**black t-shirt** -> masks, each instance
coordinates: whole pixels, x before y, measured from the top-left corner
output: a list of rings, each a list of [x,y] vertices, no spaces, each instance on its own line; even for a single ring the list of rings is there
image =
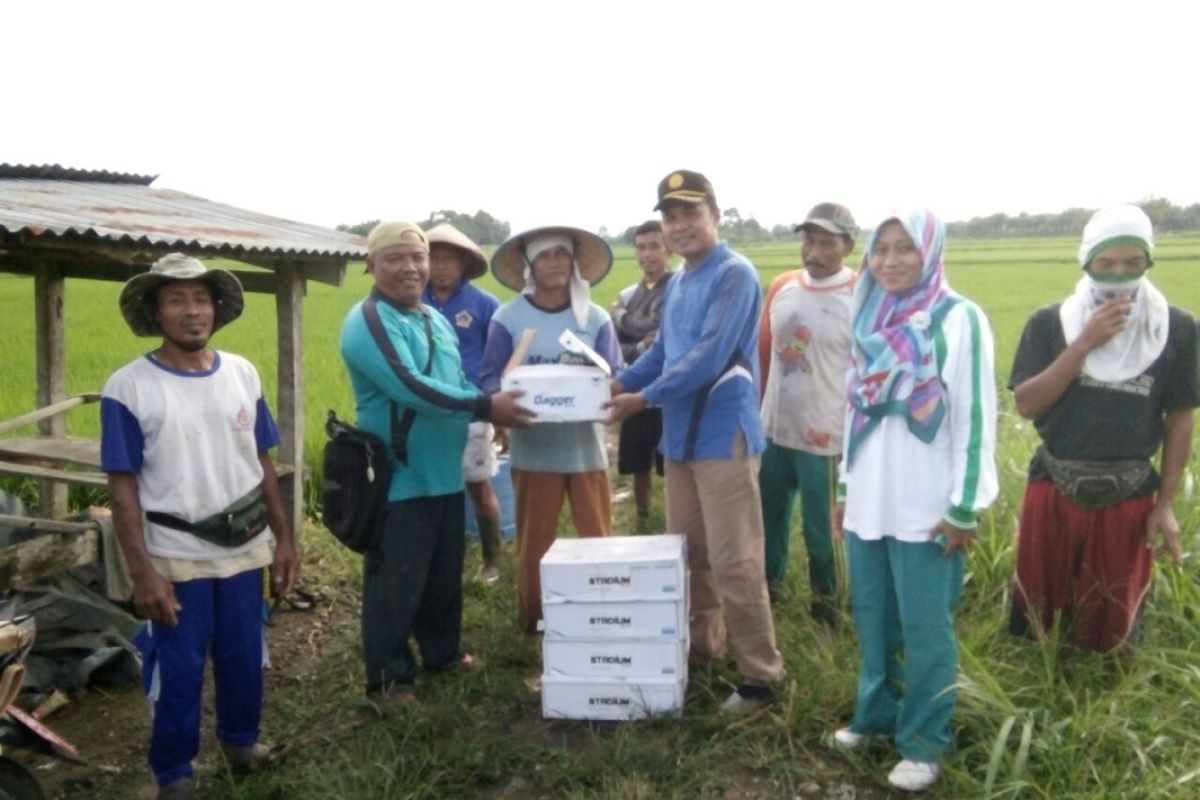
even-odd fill
[[[1154,457],[1162,443],[1164,413],[1170,410],[1200,406],[1200,372],[1197,343],[1198,336],[1196,320],[1186,311],[1170,306],[1167,341],[1162,353],[1142,375],[1117,383],[1105,383],[1081,375],[1075,379],[1057,403],[1033,422],[1051,455],[1061,459],[1105,461]],[[1066,347],[1057,303],[1034,311],[1022,334],[1008,384],[1010,390],[1046,369]],[[1036,454],[1030,465],[1030,478],[1044,477],[1044,470]]]

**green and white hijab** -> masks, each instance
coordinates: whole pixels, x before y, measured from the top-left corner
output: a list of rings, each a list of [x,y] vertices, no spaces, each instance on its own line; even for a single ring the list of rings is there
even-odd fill
[[[1110,278],[1092,275],[1087,269],[1094,258],[1108,248],[1123,244],[1137,244],[1146,254],[1148,263],[1152,263],[1153,238],[1151,221],[1141,209],[1132,205],[1120,205],[1095,212],[1085,227],[1078,257],[1084,272],[1073,293],[1061,304],[1059,312],[1065,338],[1068,346],[1078,338],[1097,309],[1111,298],[1119,296],[1130,297],[1133,301],[1128,325],[1105,344],[1091,351],[1084,362],[1083,373],[1099,382],[1116,383],[1134,378],[1146,371],[1165,349],[1168,331],[1168,305],[1164,296],[1148,279],[1145,274]]]

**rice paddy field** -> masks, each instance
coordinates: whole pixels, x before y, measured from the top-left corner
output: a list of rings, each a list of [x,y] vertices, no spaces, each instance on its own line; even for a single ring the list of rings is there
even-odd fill
[[[467,586],[466,643],[495,669],[419,688],[423,702],[400,722],[343,730],[328,710],[358,691],[357,625],[332,631],[317,664],[275,701],[269,731],[294,741],[301,754],[281,773],[245,784],[213,786],[215,797],[412,798],[435,797],[576,798],[881,798],[889,796],[883,780],[896,755],[883,744],[849,756],[831,749],[827,734],[847,720],[853,703],[857,650],[848,616],[833,634],[809,620],[803,549],[794,544],[785,600],[776,609],[777,636],[791,677],[777,704],[766,713],[732,723],[713,714],[736,677],[729,665],[693,673],[683,719],[623,725],[544,723],[524,682],[538,671],[538,645],[515,635],[515,591]],[[1043,644],[1014,639],[1005,630],[1016,518],[1034,434],[1013,412],[1009,393],[1001,388],[998,458],[1003,492],[982,523],[969,559],[964,598],[958,617],[961,656],[954,752],[946,759],[944,779],[927,796],[937,798],[1200,798],[1200,518],[1193,493],[1195,455],[1177,505],[1187,555],[1182,571],[1158,562],[1137,656],[1125,661],[1071,650],[1053,635]],[[950,241],[946,259],[950,284],[984,308],[995,332],[997,384],[1003,388],[1023,323],[1033,309],[1067,295],[1078,278],[1075,238]],[[308,462],[312,467],[322,445],[324,409],[352,410],[352,399],[336,347],[341,320],[370,284],[354,264],[340,289],[310,283],[304,310]],[[75,280],[66,289],[69,391],[97,391],[110,371],[156,344],[132,337],[117,311],[118,284]],[[0,420],[32,409],[34,398],[32,279],[0,275],[4,381],[0,388]],[[1176,236],[1160,240],[1150,276],[1174,304],[1200,313],[1200,236]],[[258,366],[274,397],[274,306],[271,297],[251,295],[245,317],[217,335],[214,345],[249,356]],[[357,565],[311,526],[305,537],[307,580],[354,586]],[[774,243],[745,249],[767,285],[778,273],[799,267],[798,244]],[[622,249],[610,275],[594,292],[604,306],[639,274],[630,250]],[[71,433],[97,435],[95,406],[72,412]],[[628,503],[615,506],[615,530],[633,531],[633,513]],[[651,523],[663,525],[659,497]],[[480,283],[497,292],[490,276]]]

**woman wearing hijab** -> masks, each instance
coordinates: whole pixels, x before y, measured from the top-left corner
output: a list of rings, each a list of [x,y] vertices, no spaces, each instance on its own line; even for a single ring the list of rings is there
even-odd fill
[[[604,278],[612,264],[612,251],[601,237],[576,228],[550,227],[523,232],[502,244],[492,256],[492,272],[503,285],[522,294],[501,306],[492,317],[480,373],[481,385],[488,391],[499,388],[501,376],[525,330],[536,332],[520,363],[524,365],[574,363],[586,363],[586,359],[560,345],[559,337],[566,329],[603,357],[615,373],[623,363],[617,338],[608,312],[590,301],[590,287]],[[599,422],[538,423],[512,432],[511,455],[517,534],[517,574],[519,615],[523,630],[534,634],[541,616],[539,561],[556,539],[558,518],[565,497],[569,499],[578,536],[608,536],[611,529],[610,495],[603,430]]]
[[[1009,380],[1018,414],[1033,421],[1043,443],[1031,460],[1020,523],[1011,626],[1016,633],[1048,630],[1060,616],[1071,642],[1098,652],[1125,648],[1134,638],[1149,585],[1153,557],[1148,538],[1157,535],[1177,565],[1181,561],[1180,529],[1172,507],[1191,448],[1194,408],[1199,402],[1196,319],[1171,305],[1148,278],[1153,248],[1151,221],[1139,207],[1124,204],[1097,212],[1085,227],[1078,257],[1083,272],[1071,297],[1036,311],[1026,323]],[[1161,451],[1161,479],[1150,462]]]
[[[940,778],[939,761],[949,748],[958,655],[952,614],[961,594],[965,554],[975,535],[977,515],[995,499],[998,487],[993,455],[996,417],[992,337],[986,317],[976,305],[949,288],[942,263],[945,227],[931,212],[921,211],[888,217],[869,237],[855,294],[851,375],[848,384],[848,412],[836,528],[847,543],[853,612],[861,653],[855,711],[849,726],[835,732],[837,745],[854,749],[874,734],[893,738],[902,760],[888,774],[889,785],[912,792],[926,789]]]

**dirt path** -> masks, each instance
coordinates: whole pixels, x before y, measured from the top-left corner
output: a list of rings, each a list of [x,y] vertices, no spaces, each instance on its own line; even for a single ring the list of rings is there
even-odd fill
[[[152,800],[157,791],[145,759],[150,718],[142,688],[134,685],[118,691],[88,691],[45,721],[55,732],[72,743],[88,763],[83,767],[50,758],[17,752],[11,754],[34,772],[48,798],[67,800]],[[349,621],[350,608],[338,612],[338,605],[310,612],[284,609],[274,615],[268,638],[273,666],[267,672],[265,721],[269,725],[275,698],[282,694],[283,688],[316,667],[322,640],[337,621]],[[213,732],[214,728],[211,673],[205,691],[201,752],[195,764],[200,785],[219,779],[219,754]]]

